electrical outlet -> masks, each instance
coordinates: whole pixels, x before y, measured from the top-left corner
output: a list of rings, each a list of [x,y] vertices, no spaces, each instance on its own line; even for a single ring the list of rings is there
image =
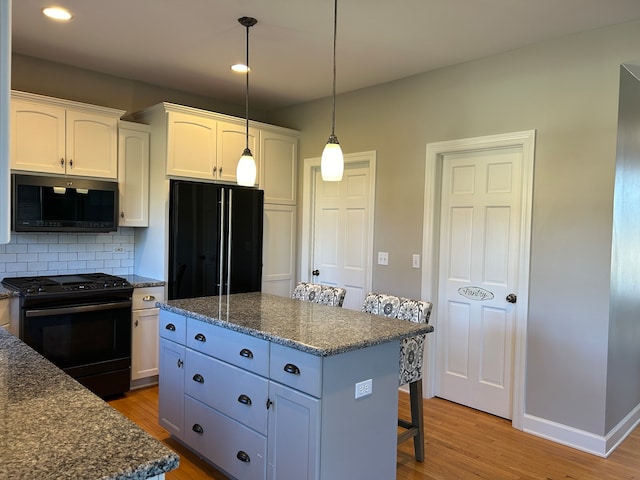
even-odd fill
[[[124,251],[124,247],[120,245],[118,245],[113,247],[113,252],[118,253],[123,253]]]
[[[389,260],[389,256],[388,252],[378,252],[378,265],[388,265]]]
[[[369,380],[362,381],[355,384],[355,399],[370,395],[372,394],[372,379],[367,379]]]
[[[420,268],[420,255],[418,254],[413,254],[412,257],[412,268],[416,268],[416,269]]]

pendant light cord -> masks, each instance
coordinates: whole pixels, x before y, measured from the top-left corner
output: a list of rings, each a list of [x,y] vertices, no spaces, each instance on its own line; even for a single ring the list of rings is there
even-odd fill
[[[337,0],[334,0],[334,20],[333,43],[333,102],[332,125],[332,129],[331,136],[335,138],[335,123],[336,101],[336,54],[337,32]]]
[[[246,89],[245,108],[246,130],[245,141],[246,139],[245,149],[249,148],[248,134],[249,130],[249,74],[250,70],[249,65],[249,30],[250,26],[248,23],[246,26],[246,65],[247,69],[246,76]]]

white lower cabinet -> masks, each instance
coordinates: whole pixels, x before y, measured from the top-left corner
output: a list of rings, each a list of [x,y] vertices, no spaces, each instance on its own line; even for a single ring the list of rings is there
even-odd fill
[[[158,329],[159,309],[155,306],[157,302],[164,302],[164,287],[159,286],[155,287],[147,287],[135,288],[132,297],[132,352],[131,375],[132,387],[140,386],[155,383],[158,372]]]
[[[160,342],[159,421],[172,435],[232,477],[239,480],[314,480],[395,478],[396,452],[397,384],[398,341],[325,357],[318,356],[165,310],[160,310]],[[371,378],[375,394],[366,398],[354,399],[354,383]]]

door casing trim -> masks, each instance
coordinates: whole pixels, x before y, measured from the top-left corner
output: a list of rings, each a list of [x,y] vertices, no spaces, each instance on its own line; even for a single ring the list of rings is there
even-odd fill
[[[309,158],[304,160],[302,193],[301,222],[301,235],[299,271],[299,281],[311,282],[312,278],[311,274],[312,268],[311,262],[313,252],[312,245],[313,219],[315,191],[312,179],[315,171],[320,169],[321,157]],[[376,161],[376,151],[367,151],[344,155],[345,166],[349,164],[366,164],[369,169],[369,207],[371,221],[369,227],[366,258],[367,258],[367,272],[365,280],[365,290],[370,291],[372,287],[373,257],[373,245],[375,209]]]
[[[520,147],[523,153],[522,176],[522,216],[520,224],[519,268],[517,293],[518,299],[515,307],[513,380],[512,385],[512,401],[513,407],[512,426],[522,431],[525,409],[525,386],[526,340],[528,310],[533,184],[533,173],[535,150],[535,130],[517,132],[432,143],[427,144],[426,153],[423,234],[423,263],[421,297],[434,302],[434,311],[437,311],[438,287],[439,220],[443,157],[447,154],[498,148]],[[425,357],[425,370],[427,374],[423,379],[426,398],[436,396],[435,382],[437,363],[435,336],[429,334],[426,346],[428,353]],[[433,318],[434,326],[437,329],[437,318]]]

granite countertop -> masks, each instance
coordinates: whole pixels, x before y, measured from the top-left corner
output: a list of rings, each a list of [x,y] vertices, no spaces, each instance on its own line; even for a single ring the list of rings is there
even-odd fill
[[[216,297],[218,296],[175,300],[156,304],[162,309],[234,330],[320,356],[329,356],[378,344],[427,333],[433,331],[433,326],[426,324],[421,324],[374,315],[337,307],[333,307],[261,293],[246,293]]]
[[[2,418],[0,429],[0,479],[67,479],[136,480],[149,478],[177,468],[179,459],[177,455],[41,356],[17,338],[0,327],[0,414]]]
[[[163,286],[167,283],[164,281],[155,279],[141,276],[134,274],[129,275],[120,275],[121,277],[126,279],[134,288],[139,288],[150,287]]]

